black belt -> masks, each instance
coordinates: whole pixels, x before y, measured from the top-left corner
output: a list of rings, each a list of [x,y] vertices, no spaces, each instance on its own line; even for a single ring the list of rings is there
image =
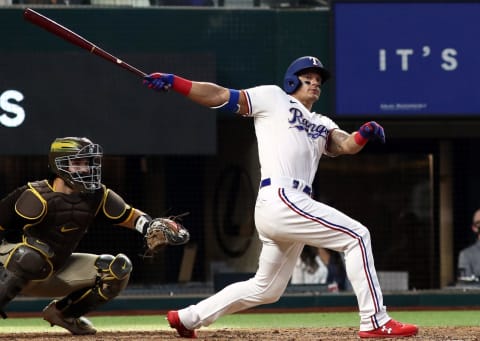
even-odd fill
[[[260,181],[260,188],[267,187],[265,186],[270,186],[272,182],[270,178],[266,178]],[[300,181],[298,180],[292,179],[291,188],[298,189],[299,189]],[[311,195],[312,191],[311,187],[307,185],[305,185],[302,190],[302,191],[308,195]]]

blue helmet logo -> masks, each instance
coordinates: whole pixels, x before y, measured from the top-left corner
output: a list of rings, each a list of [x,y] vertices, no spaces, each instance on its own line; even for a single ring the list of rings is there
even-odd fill
[[[310,56],[305,56],[297,59],[291,63],[287,70],[285,74],[283,88],[287,94],[291,94],[297,90],[301,83],[298,76],[301,72],[307,69],[313,69],[318,72],[321,76],[323,85],[330,77],[330,72],[324,68],[322,63],[318,58]]]

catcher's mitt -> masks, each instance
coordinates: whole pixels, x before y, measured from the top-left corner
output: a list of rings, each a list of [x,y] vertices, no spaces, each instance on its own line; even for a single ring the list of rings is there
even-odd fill
[[[155,218],[150,222],[145,235],[146,246],[150,252],[154,253],[160,250],[164,246],[168,244],[171,245],[181,245],[186,243],[189,241],[190,235],[187,229],[180,223],[169,218]]]

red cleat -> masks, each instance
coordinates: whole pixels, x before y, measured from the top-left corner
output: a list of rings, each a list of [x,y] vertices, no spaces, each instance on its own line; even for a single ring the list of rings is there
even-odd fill
[[[181,337],[188,338],[197,338],[196,331],[194,330],[187,329],[182,323],[179,318],[178,311],[168,311],[166,319],[168,320],[170,327],[176,329],[178,333]]]
[[[416,335],[418,332],[418,328],[416,325],[408,324],[403,324],[392,319],[381,327],[370,331],[359,331],[358,335],[361,338],[390,338],[408,337]]]

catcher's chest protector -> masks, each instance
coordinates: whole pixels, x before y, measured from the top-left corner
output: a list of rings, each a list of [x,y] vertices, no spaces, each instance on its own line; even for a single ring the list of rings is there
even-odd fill
[[[74,193],[67,195],[63,193],[54,192],[46,181],[37,181],[29,184],[31,190],[27,190],[21,195],[16,204],[17,213],[28,219],[32,219],[31,223],[24,227],[24,231],[25,235],[36,238],[47,244],[53,249],[54,255],[52,258],[52,262],[55,268],[61,266],[66,259],[73,252],[91,224],[100,205],[103,197],[103,191],[98,191],[93,194],[89,195]]]

